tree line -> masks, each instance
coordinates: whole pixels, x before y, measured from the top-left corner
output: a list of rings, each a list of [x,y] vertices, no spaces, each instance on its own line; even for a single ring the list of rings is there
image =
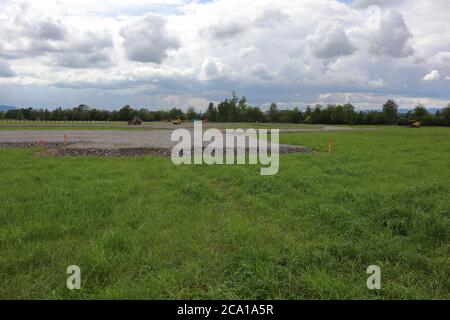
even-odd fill
[[[136,116],[145,121],[169,121],[177,119],[192,121],[193,120],[207,120],[211,122],[265,122],[286,123],[366,125],[407,125],[414,121],[421,121],[422,125],[439,126],[450,126],[450,105],[434,114],[429,112],[423,105],[418,105],[412,110],[405,114],[399,114],[399,108],[395,101],[389,100],[384,104],[381,111],[357,111],[352,104],[321,106],[323,105],[309,106],[303,112],[297,107],[291,110],[279,110],[276,103],[272,103],[268,111],[264,112],[260,107],[249,105],[245,97],[238,98],[233,92],[233,96],[222,101],[216,105],[211,102],[205,112],[199,112],[193,107],[189,107],[186,112],[178,108],[173,108],[169,110],[150,111],[144,108],[134,110],[129,104],[117,111],[101,110],[90,107],[84,104],[74,108],[68,109],[57,108],[53,110],[26,108],[9,110],[5,112],[0,112],[0,119],[55,121],[130,121]]]

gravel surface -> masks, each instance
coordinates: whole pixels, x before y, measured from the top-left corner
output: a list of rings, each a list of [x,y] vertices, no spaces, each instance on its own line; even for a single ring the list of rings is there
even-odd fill
[[[38,143],[42,139],[47,143],[63,143],[65,134],[68,141],[73,147],[82,148],[89,148],[91,147],[100,148],[171,148],[174,144],[170,139],[172,130],[135,131],[113,130],[21,130],[15,131],[0,131],[0,143]]]
[[[61,156],[84,156],[88,155],[107,156],[140,156],[148,154],[170,157],[172,147],[178,143],[171,141],[172,130],[132,131],[108,130],[27,130],[21,130],[19,131],[0,131],[0,148],[16,147],[14,148],[36,147],[41,145],[41,141],[44,141],[44,145],[49,149],[54,149],[53,155]],[[311,149],[299,146],[280,145],[280,153],[301,153],[312,152]],[[249,149],[247,146],[245,153],[258,151],[255,149]],[[67,137],[68,146],[64,146],[64,136]]]

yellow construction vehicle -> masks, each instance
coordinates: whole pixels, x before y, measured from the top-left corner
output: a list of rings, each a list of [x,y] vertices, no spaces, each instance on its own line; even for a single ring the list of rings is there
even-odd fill
[[[421,122],[416,120],[409,120],[411,124],[410,123],[410,128],[421,128]]]

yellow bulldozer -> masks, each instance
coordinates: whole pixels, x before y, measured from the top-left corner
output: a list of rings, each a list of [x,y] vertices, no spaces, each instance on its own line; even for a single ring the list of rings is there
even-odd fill
[[[410,128],[421,128],[421,122],[416,120],[410,120],[409,118],[410,124]]]

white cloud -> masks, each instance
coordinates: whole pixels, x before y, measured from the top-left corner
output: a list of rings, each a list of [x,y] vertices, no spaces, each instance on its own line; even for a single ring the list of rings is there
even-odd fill
[[[252,58],[256,57],[261,53],[260,50],[253,46],[249,46],[251,47],[242,47],[239,52],[240,57],[245,58]]]
[[[271,8],[264,11],[255,19],[255,23],[258,27],[265,28],[274,28],[281,24],[285,23],[286,22],[290,19],[290,16],[286,13],[279,9],[278,9]]]
[[[321,22],[319,25],[314,35],[309,36],[306,40],[311,51],[315,57],[322,59],[330,59],[353,54],[357,50],[351,43],[344,28],[338,22]]]
[[[395,100],[400,106],[407,107],[412,107],[421,104],[428,106],[443,106],[448,103],[446,100],[429,98],[430,97],[412,96],[401,96],[393,94],[362,93],[352,92],[334,92],[332,93],[328,93],[320,94],[315,101],[310,102],[312,106],[317,103],[324,104],[337,104],[352,103],[359,109],[367,109],[380,110],[383,103],[390,99]]]
[[[168,50],[174,49],[178,49],[179,45],[178,40],[169,36],[166,29],[167,19],[161,16],[151,13],[147,13],[145,16],[135,19],[128,23],[121,29],[120,34],[124,39],[123,45],[128,58],[133,61],[142,62],[150,62],[158,64],[162,63],[168,56]]]
[[[207,57],[201,66],[201,70],[200,79],[203,80],[217,80],[230,78],[232,76],[233,72],[232,68],[224,63],[222,60],[214,57]]]
[[[428,75],[424,76],[423,81],[435,81],[440,79],[440,74],[438,70],[434,70],[427,74]]]
[[[381,88],[385,86],[386,84],[386,83],[383,79],[380,79],[376,80],[372,80],[368,82],[369,87],[372,88]]]
[[[404,1],[402,0],[394,0],[396,1],[388,0],[355,0],[352,2],[352,6],[356,8],[365,9],[369,7],[369,6],[373,6],[385,7],[394,5],[399,2]]]

